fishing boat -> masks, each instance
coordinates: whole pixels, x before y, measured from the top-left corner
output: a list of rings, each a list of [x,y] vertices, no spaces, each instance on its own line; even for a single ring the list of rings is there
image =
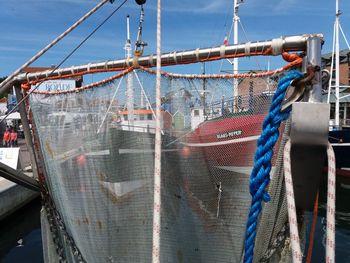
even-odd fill
[[[186,135],[184,143],[190,153],[202,152],[206,157],[207,161],[214,167],[223,170],[250,175],[254,162],[253,158],[257,145],[257,140],[261,134],[262,128],[261,124],[266,117],[277,84],[268,77],[261,76],[257,78],[247,78],[247,81],[233,79],[232,84],[233,95],[228,98],[224,96],[218,101],[209,100],[211,93],[208,89],[208,85],[204,80],[202,89],[199,98],[194,100],[191,110],[191,126],[192,132]],[[244,1],[234,1],[233,16],[233,43],[238,44],[239,7]],[[229,62],[233,65],[233,74],[238,75],[238,57]],[[224,45],[227,45],[228,40],[225,36]],[[230,31],[227,35],[231,35]]]

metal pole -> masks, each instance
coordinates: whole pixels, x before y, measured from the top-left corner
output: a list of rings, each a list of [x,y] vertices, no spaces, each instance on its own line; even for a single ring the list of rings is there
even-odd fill
[[[26,144],[28,148],[34,178],[38,178],[37,161],[32,140],[31,141],[32,136],[26,111],[25,105],[26,104],[22,103],[18,107],[21,118],[21,122],[23,127]],[[23,99],[23,95],[21,91],[21,89],[19,85],[15,85],[15,89],[17,101],[21,101]]]
[[[340,57],[339,38],[339,18],[340,14],[339,9],[338,0],[336,0],[336,10],[335,31],[335,128],[339,128],[340,123],[339,116],[339,110],[340,106],[339,99],[339,95],[340,75],[340,60],[339,55]]]
[[[4,93],[11,85],[10,81],[14,79],[16,75],[18,75],[22,70],[30,65],[47,51],[51,48],[67,35],[72,31],[84,21],[101,7],[107,2],[110,0],[102,0],[102,1],[81,18],[74,24],[54,40],[44,48],[41,50],[29,60],[4,80],[0,85],[0,94]]]
[[[311,64],[311,65],[320,67],[321,69],[321,39],[318,37],[313,37],[315,36],[308,38],[307,45],[307,64]],[[316,72],[312,88],[309,95],[309,102],[321,102],[322,100],[322,89],[321,76],[320,72]]]
[[[265,52],[274,47],[274,50],[278,50],[287,52],[304,51],[306,50],[308,39],[311,38],[323,39],[323,34],[315,34],[313,35],[300,35],[284,37],[267,41],[259,42],[253,42],[248,45],[244,44],[221,46],[184,51],[165,53],[161,55],[161,66],[166,66],[202,62],[206,59],[218,60],[226,58],[236,55],[243,55],[249,53],[251,57],[253,52]],[[14,79],[23,82],[46,78],[46,77],[51,76],[60,78],[73,73],[80,73],[89,70],[105,70],[113,68],[117,68],[121,70],[125,69],[133,65],[133,60],[129,59],[121,59],[119,60],[96,63],[59,69],[51,74],[50,70],[41,72],[26,74],[21,74]],[[146,67],[154,67],[156,64],[156,55],[150,55],[135,59],[138,65]],[[282,52],[277,52],[271,55],[278,55]]]

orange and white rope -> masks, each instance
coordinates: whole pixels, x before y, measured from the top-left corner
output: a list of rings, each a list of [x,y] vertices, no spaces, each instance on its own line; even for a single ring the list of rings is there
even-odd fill
[[[161,0],[158,0],[157,5],[157,60],[156,93],[156,123],[155,146],[155,153],[154,176],[154,193],[153,216],[153,233],[152,256],[152,263],[160,263],[160,243],[161,221],[161,76],[160,72],[161,68]]]
[[[287,198],[288,214],[290,234],[290,237],[292,252],[293,263],[301,263],[303,256],[301,252],[297,220],[295,204],[293,184],[292,180],[290,155],[291,145],[290,140],[288,140],[285,146],[284,151],[284,169],[285,183]]]
[[[288,215],[290,227],[290,237],[292,250],[292,254],[293,262],[296,263],[296,262],[301,263],[303,256],[301,252],[298,228],[295,205],[294,192],[291,172],[291,168],[290,153],[291,145],[290,141],[287,141],[284,151],[284,170],[286,191],[287,195]],[[335,188],[336,184],[335,173],[335,157],[333,149],[329,143],[327,148],[328,166],[328,183],[327,206],[327,227],[326,238],[326,263],[335,263]]]
[[[129,73],[133,71],[134,69],[133,67],[129,67],[129,68],[118,74],[110,77],[106,79],[89,84],[81,87],[69,90],[55,91],[41,91],[35,90],[30,93],[36,94],[53,95],[58,95],[72,93],[76,93],[84,90],[93,88],[110,82],[116,79],[120,78]],[[43,81],[47,80],[56,79],[56,77],[54,78],[48,78]],[[34,85],[38,82],[30,82],[31,85]],[[78,75],[70,76],[73,77],[80,75],[82,73],[78,73]]]
[[[123,72],[112,77],[104,80],[81,87],[72,91],[59,91],[53,92],[37,91],[33,91],[33,93],[45,94],[50,95],[54,95],[67,93],[89,89],[108,82],[127,74],[135,68],[126,65],[119,68],[109,68],[93,69],[89,69],[82,71],[73,72],[70,74],[63,76],[60,75],[56,76],[47,76],[44,78],[38,78],[34,80],[22,83],[22,89],[29,90],[31,86],[48,80],[52,80],[72,78],[88,74],[93,74],[107,72],[112,72],[123,71]],[[283,54],[284,59],[290,63],[280,68],[273,70],[263,72],[253,73],[229,74],[182,74],[170,73],[161,71],[162,76],[178,78],[186,78],[190,79],[197,78],[201,79],[216,78],[222,78],[226,79],[233,78],[253,78],[266,77],[275,75],[299,65],[302,64],[303,59],[296,54],[289,54],[285,52]],[[139,68],[144,71],[152,74],[156,74],[156,71],[140,66]],[[286,54],[290,57],[286,60]]]
[[[326,263],[335,263],[335,202],[336,194],[335,190],[336,186],[335,165],[335,157],[333,149],[329,142],[327,149],[328,165],[328,184],[327,189],[328,187],[327,200],[327,209],[326,242]]]
[[[255,73],[251,73],[229,74],[204,74],[206,75],[200,74],[183,74],[171,73],[162,71],[161,74],[162,76],[178,78],[183,78],[192,79],[196,78],[201,79],[218,78],[222,78],[226,79],[231,78],[253,78],[266,77],[275,75],[299,65],[302,64],[303,59],[299,57],[297,57],[297,58],[288,64],[280,68],[273,70]],[[145,67],[140,66],[140,69],[147,72],[152,74],[156,74],[156,71]]]

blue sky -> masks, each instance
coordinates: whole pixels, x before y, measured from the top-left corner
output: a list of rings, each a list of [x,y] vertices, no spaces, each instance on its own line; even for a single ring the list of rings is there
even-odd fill
[[[11,73],[98,3],[100,0],[0,0],[0,27],[1,31],[0,40],[0,76],[5,76]],[[326,41],[323,48],[323,53],[330,52],[332,45],[332,36],[335,8],[335,0],[272,0],[268,1],[254,0],[247,0],[240,7],[240,15],[241,21],[247,34],[247,39],[240,28],[239,42],[266,40],[285,35],[312,33],[323,33]],[[204,0],[198,1],[188,0],[166,1],[162,0],[162,51],[166,52],[204,47],[216,46],[221,44],[231,25],[233,0]],[[123,58],[124,54],[123,46],[125,41],[125,18],[128,13],[131,17],[131,33],[134,41],[136,37],[139,12],[139,8],[133,0],[129,0],[122,9],[115,14],[103,28],[102,28],[63,65],[69,66],[101,61]],[[70,51],[122,1],[116,0],[114,4],[107,4],[86,22],[35,63],[33,66],[44,66],[57,65],[64,57]],[[156,5],[156,0],[148,0],[145,6],[144,39],[149,45],[145,49],[145,54],[155,53]],[[342,12],[341,24],[350,41],[350,0],[340,0],[340,8]],[[240,70],[267,68],[267,59],[259,59],[259,65],[253,57],[240,62]],[[183,71],[201,72],[201,64],[184,67],[169,68],[168,71]],[[213,63],[206,66],[207,71],[218,73],[220,67],[219,63]],[[271,63],[272,68],[281,66],[284,62],[274,59]],[[230,65],[224,61],[223,68],[230,69]],[[345,42],[340,47],[345,48]]]

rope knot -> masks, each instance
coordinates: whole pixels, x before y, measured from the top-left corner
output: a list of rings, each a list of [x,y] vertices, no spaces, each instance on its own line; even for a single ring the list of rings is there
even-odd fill
[[[29,83],[22,83],[21,85],[21,89],[25,91],[27,91],[31,89],[31,84]]]

